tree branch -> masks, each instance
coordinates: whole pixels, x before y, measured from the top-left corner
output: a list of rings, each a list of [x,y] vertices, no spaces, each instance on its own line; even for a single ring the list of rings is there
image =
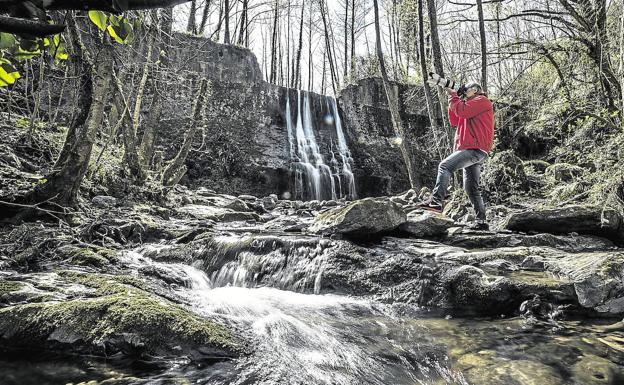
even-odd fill
[[[65,25],[51,24],[44,22],[12,17],[4,16],[0,15],[0,32],[4,32],[21,35],[31,35],[37,37],[41,37],[60,33],[65,30]]]

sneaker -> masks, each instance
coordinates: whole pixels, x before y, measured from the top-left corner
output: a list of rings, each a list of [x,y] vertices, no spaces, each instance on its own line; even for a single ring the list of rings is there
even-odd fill
[[[489,230],[489,226],[487,222],[479,221],[477,221],[468,226],[469,229],[474,230],[488,231]]]
[[[417,207],[430,211],[432,211],[438,213],[442,213],[443,209],[443,207],[442,206],[431,201],[424,201],[417,204]]]

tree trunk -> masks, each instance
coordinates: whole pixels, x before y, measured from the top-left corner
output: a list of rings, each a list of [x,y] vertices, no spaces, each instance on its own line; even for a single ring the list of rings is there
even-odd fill
[[[427,82],[428,78],[428,74],[426,62],[424,28],[423,0],[418,0],[418,53],[422,78],[423,88],[424,90],[427,108],[430,124],[434,133],[439,131],[437,115],[436,117],[434,104],[430,86]],[[438,148],[440,158],[443,158],[445,154]]]
[[[220,33],[223,23],[223,19],[224,9],[223,4],[221,1],[219,9],[219,13],[217,25],[215,30],[211,36],[211,39],[214,35],[215,39],[214,40],[218,42],[220,39]]]
[[[141,163],[144,168],[149,168],[153,157],[156,136],[155,131],[156,126],[160,119],[162,111],[162,99],[161,94],[164,90],[158,88],[159,84],[165,84],[162,78],[162,71],[166,71],[169,61],[167,53],[170,47],[171,34],[173,21],[173,12],[172,8],[167,8],[162,11],[160,22],[157,30],[162,31],[161,35],[160,44],[155,48],[159,56],[159,60],[153,80],[152,94],[153,94],[152,104],[149,111],[147,120],[144,126],[143,134],[139,150],[139,156]]]
[[[343,75],[344,79],[347,79],[348,71],[349,56],[348,51],[348,39],[349,33],[348,34],[349,19],[349,0],[345,0],[345,6],[344,29],[344,52]]]
[[[476,0],[478,13],[480,41],[481,51],[481,85],[483,89],[483,92],[487,94],[487,50],[486,37],[485,24],[483,10],[482,0]]]
[[[311,0],[309,3],[309,18],[308,49],[308,91],[312,91],[313,68],[312,55],[312,29],[313,1]]]
[[[93,63],[91,62],[90,57],[80,37],[76,22],[75,15],[68,16],[68,33],[75,53],[69,57],[74,77],[78,79],[77,95],[76,99],[77,111],[74,111],[65,139],[64,144],[52,170],[59,170],[67,160],[72,148],[75,144],[79,132],[84,126],[91,108],[93,91],[92,74]]]
[[[203,35],[206,26],[208,21],[210,5],[211,5],[211,0],[206,0],[206,4],[205,5],[202,13],[202,17],[198,34]]]
[[[351,53],[350,58],[351,70],[352,76],[355,76],[355,9],[356,11],[355,4],[356,0],[351,0],[351,26],[350,30],[351,44]]]
[[[445,76],[443,67],[437,22],[437,12],[435,2],[435,0],[427,0],[427,7],[430,24],[430,30],[432,50],[432,56],[435,72],[443,77]],[[446,95],[441,87],[437,87],[438,97],[440,108],[440,114],[445,130],[447,134],[448,142],[452,143],[453,134],[447,114],[448,106],[448,101]]]
[[[114,73],[113,75],[114,81],[116,86],[115,101],[118,110],[122,111],[121,122],[122,135],[124,147],[124,161],[128,167],[130,174],[137,182],[142,183],[145,179],[145,173],[140,163],[136,143],[137,139],[136,134],[136,129],[134,123],[135,117],[130,115],[130,111],[127,99],[124,94],[124,90],[120,80]],[[140,101],[142,97],[139,92],[136,98],[140,106]]]
[[[275,5],[274,13],[273,28],[271,42],[271,60],[270,79],[270,83],[275,84],[277,77],[277,70],[276,66],[277,62],[277,54],[276,49],[277,51],[278,14],[278,0],[276,0],[274,5]]]
[[[302,6],[301,15],[299,33],[299,39],[297,52],[295,60],[295,67],[293,73],[293,80],[291,83],[291,87],[296,88],[300,88],[301,65],[300,64],[301,60],[301,56],[303,41],[304,12],[305,8],[305,0],[302,0],[301,8]]]
[[[331,39],[329,33],[328,24],[326,19],[325,4],[324,0],[320,0],[320,10],[324,27],[324,33],[326,46],[326,50],[328,61],[329,59],[330,74],[332,82],[332,88],[335,95],[338,83],[336,70],[332,56],[332,50]]]
[[[229,0],[225,0],[224,11],[225,30],[224,35],[224,43],[226,44],[230,44],[230,38],[229,19],[230,13],[229,4]]]
[[[186,171],[186,167],[185,162],[192,145],[198,125],[201,112],[206,97],[207,87],[207,80],[203,77],[200,83],[200,88],[193,107],[191,121],[188,129],[185,135],[184,141],[176,157],[171,161],[169,163],[163,172],[162,179],[163,186],[172,186],[177,184]]]
[[[391,113],[391,118],[395,131],[402,139],[400,146],[401,152],[405,163],[408,176],[411,187],[418,188],[418,183],[415,174],[415,169],[413,165],[411,155],[408,149],[409,147],[408,139],[405,131],[403,125],[399,110],[398,90],[396,92],[389,82],[382,49],[379,16],[378,5],[378,1],[374,0],[373,3],[375,24],[376,42],[376,52],[379,63],[380,70],[389,108]]]
[[[97,69],[93,77],[93,96],[88,120],[85,129],[81,130],[76,139],[76,143],[72,148],[60,168],[45,178],[46,182],[37,187],[27,198],[32,203],[50,201],[60,205],[73,205],[76,200],[80,186],[87,170],[93,146],[99,129],[102,123],[105,106],[107,102],[111,83],[113,57],[112,53],[113,49],[108,43],[104,43],[98,56]]]
[[[248,20],[247,22],[248,12],[248,0],[243,0],[242,3],[242,12],[241,17],[239,34],[238,43],[239,45],[244,46],[245,44],[245,39],[247,28]]]
[[[196,0],[191,0],[189,17],[188,19],[186,31],[191,34],[195,34],[197,33],[196,28]]]

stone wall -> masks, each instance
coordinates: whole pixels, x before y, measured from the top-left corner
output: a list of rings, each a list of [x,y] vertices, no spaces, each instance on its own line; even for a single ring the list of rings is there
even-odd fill
[[[187,162],[188,172],[182,182],[195,187],[204,186],[223,193],[264,195],[292,193],[294,176],[291,171],[290,148],[286,123],[286,97],[290,98],[292,117],[296,116],[297,91],[270,84],[264,81],[255,56],[247,49],[219,44],[206,39],[181,35],[175,35],[177,49],[172,55],[173,71],[180,83],[166,93],[172,97],[166,105],[159,127],[159,145],[165,152],[166,159],[173,157],[181,143],[201,75],[210,80],[210,92],[204,112],[204,127],[198,134]],[[406,190],[409,186],[399,149],[391,146],[388,139],[394,137],[383,89],[378,79],[366,79],[343,90],[339,99],[344,132],[354,160],[358,196],[376,196]],[[326,115],[330,113],[327,96],[311,93],[309,97],[321,154],[327,156],[337,143],[335,127],[327,122]],[[408,110],[405,95],[409,94],[407,86],[400,86],[403,117],[410,133],[418,137],[428,122],[420,110]]]
[[[355,171],[358,190],[369,196],[388,195],[409,189],[409,181],[400,149],[391,141],[396,137],[392,123],[385,92],[381,78],[367,78],[345,88],[341,93],[341,105],[346,122],[345,126],[350,140],[349,144],[355,160]],[[399,94],[400,112],[409,142],[416,145],[412,148],[414,163],[418,169],[420,183],[430,183],[432,166],[423,167],[423,158],[418,156],[419,149],[427,148],[426,143],[419,144],[426,138],[428,119],[425,106],[412,100],[418,96],[420,89],[400,84],[393,84]],[[438,161],[429,157],[425,161]]]

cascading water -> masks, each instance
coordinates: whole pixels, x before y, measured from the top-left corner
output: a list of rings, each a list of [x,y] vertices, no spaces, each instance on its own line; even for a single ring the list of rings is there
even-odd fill
[[[336,159],[332,151],[330,166],[325,163],[316,139],[315,118],[312,113],[310,94],[297,89],[297,98],[296,119],[293,119],[290,98],[287,94],[286,101],[286,122],[288,133],[290,154],[294,173],[294,198],[304,200],[324,200],[342,198],[355,199],[355,183],[351,167],[353,162],[342,130],[342,126],[335,99],[327,97],[329,111],[330,123],[335,125],[337,139],[342,165]],[[342,185],[346,186],[343,192]]]
[[[316,261],[322,259],[323,247],[308,248],[303,241],[289,246],[287,255],[259,252],[256,259],[250,254],[240,253],[237,259],[225,265],[215,274],[210,274],[196,267],[177,263],[160,263],[143,256],[141,250],[126,252],[123,261],[138,270],[150,266],[185,283],[176,289],[176,294],[184,298],[193,312],[235,329],[253,343],[253,354],[235,361],[218,363],[204,369],[174,368],[152,380],[170,380],[182,375],[193,383],[210,384],[241,384],[274,385],[285,384],[338,385],[437,384],[443,377],[451,385],[468,385],[460,372],[455,372],[442,362],[444,354],[439,345],[433,342],[433,337],[421,338],[428,333],[427,326],[396,316],[391,307],[366,299],[356,299],[343,296],[305,294],[268,287],[258,287],[258,269],[271,271],[277,280],[285,281],[295,277],[288,274],[276,274],[285,257],[289,259],[289,264],[301,265],[309,263],[310,267],[301,281],[317,281],[320,271]],[[246,243],[246,238],[235,238],[226,241]],[[418,344],[411,343],[415,337],[421,339]],[[294,280],[288,287],[298,288]]]
[[[348,148],[342,127],[342,123],[338,109],[336,99],[332,97],[328,97],[334,117],[334,122],[336,129],[336,133],[338,141],[338,148],[342,163],[342,175],[344,175],[346,188],[345,193],[348,199],[355,199],[357,198],[355,186],[355,181],[351,166],[352,166],[353,160],[350,152]],[[332,152],[332,156],[334,159],[334,155]]]

